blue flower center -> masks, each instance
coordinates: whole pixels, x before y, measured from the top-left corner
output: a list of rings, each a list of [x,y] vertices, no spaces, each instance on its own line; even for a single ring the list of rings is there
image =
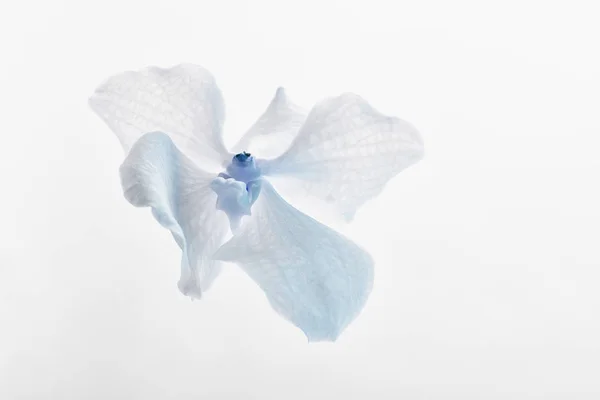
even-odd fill
[[[243,163],[244,163],[251,157],[251,153],[248,153],[244,151],[241,153],[239,153],[235,155],[235,159],[240,162]]]

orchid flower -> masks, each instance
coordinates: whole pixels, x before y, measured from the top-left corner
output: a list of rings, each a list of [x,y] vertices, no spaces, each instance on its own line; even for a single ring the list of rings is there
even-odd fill
[[[230,151],[223,143],[224,102],[212,75],[200,66],[181,64],[169,69],[152,67],[111,77],[97,89],[89,101],[91,107],[117,135],[126,153],[120,175],[125,198],[135,207],[151,207],[155,219],[171,232],[182,253],[179,289],[186,296],[199,299],[218,275],[222,262],[236,263],[258,284],[275,310],[303,331],[310,341],[334,341],[361,311],[372,289],[374,260],[366,251],[339,233],[298,210],[281,197],[269,181],[270,176],[292,177],[302,183],[307,194],[328,202],[349,222],[359,207],[382,191],[385,184],[398,173],[423,157],[423,142],[417,130],[407,122],[380,114],[358,95],[346,94],[321,101],[308,112],[290,102],[283,88],[279,88],[266,111]],[[252,152],[252,145],[259,137],[286,149],[270,159]],[[223,244],[230,229],[232,237]]]

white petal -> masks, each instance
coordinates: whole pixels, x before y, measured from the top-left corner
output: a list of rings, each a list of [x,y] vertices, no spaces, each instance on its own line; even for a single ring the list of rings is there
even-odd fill
[[[259,165],[264,175],[283,175],[296,177],[303,181],[304,189],[310,194],[335,205],[348,221],[352,219],[357,209],[369,199],[378,195],[388,181],[401,171],[423,158],[423,142],[417,130],[408,122],[381,114],[360,97],[353,94],[345,94],[322,102],[312,109],[291,147],[281,156],[272,160],[263,160]]]
[[[280,197],[267,181],[263,181],[261,193],[252,210],[252,216],[243,222],[235,236],[218,250],[214,258],[239,264],[264,291],[269,301],[275,310],[302,330],[310,341],[335,340],[350,322],[358,315],[371,291],[373,278],[373,261],[369,254],[345,237],[297,210]]]
[[[107,124],[116,134],[127,152],[142,135],[149,132],[160,131],[167,133],[182,152],[196,161],[205,162],[209,160],[220,165],[225,161],[230,161],[231,156],[224,147],[222,139],[222,127],[224,120],[224,106],[221,93],[212,75],[202,67],[190,64],[181,64],[168,69],[150,67],[137,71],[129,71],[111,77],[98,88],[89,101],[91,107]]]
[[[220,269],[220,263],[212,259],[212,255],[222,242],[227,229],[227,221],[224,215],[216,210],[216,195],[209,185],[215,176],[201,170],[176,148],[169,136],[158,131],[143,136],[134,145],[120,168],[121,181],[126,199],[136,207],[151,207],[153,214],[159,223],[170,231],[183,253],[181,264],[181,277],[178,285],[182,293],[191,297],[199,298],[202,292],[208,289]]]
[[[281,87],[277,89],[275,96],[264,113],[256,122],[232,148],[232,152],[237,153],[244,151],[256,153],[262,157],[275,157],[282,154],[289,146],[299,131],[306,118],[307,112],[303,109],[290,101],[285,92],[284,88]]]

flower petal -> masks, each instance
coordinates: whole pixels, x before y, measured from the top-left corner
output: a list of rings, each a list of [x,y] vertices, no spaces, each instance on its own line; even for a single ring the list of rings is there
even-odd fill
[[[423,156],[423,141],[417,130],[410,124],[397,118],[385,116],[373,108],[362,98],[353,94],[346,94],[320,102],[312,109],[300,131],[288,150],[278,158],[270,160],[261,160],[259,165],[264,175],[297,177],[302,180],[307,193],[334,204],[347,221],[352,220],[357,209],[369,199],[378,195],[388,181],[404,169],[420,160]]]
[[[183,252],[181,264],[181,276],[178,286],[182,293],[191,297],[200,298],[202,292],[208,289],[220,270],[220,263],[212,259],[212,255],[222,242],[228,226],[226,216],[216,210],[216,195],[209,185],[215,176],[201,170],[177,149],[169,136],[160,132],[153,132],[142,136],[134,145],[120,168],[121,181],[126,199],[136,207],[151,207],[156,220],[164,227],[170,230],[175,240]]]
[[[235,236],[221,247],[215,255],[216,259],[237,263],[264,291],[273,308],[281,315],[300,328],[311,341],[335,340],[351,321],[359,314],[372,288],[373,276],[373,261],[369,254],[348,239],[296,209],[279,196],[269,182],[263,180],[261,193],[252,210],[252,216],[243,222]]]
[[[275,157],[282,154],[289,146],[299,131],[306,118],[307,112],[290,101],[285,92],[284,88],[280,87],[266,110],[256,122],[232,148],[232,152],[239,153],[243,151],[247,151],[256,153],[263,157]]]
[[[142,135],[149,132],[158,131],[167,133],[182,152],[195,161],[212,162],[221,166],[224,161],[230,162],[231,156],[226,150],[222,138],[222,128],[224,120],[224,106],[221,93],[212,75],[202,67],[190,64],[182,64],[169,68],[150,67],[137,71],[129,71],[111,77],[98,88],[89,100],[90,106],[116,134],[127,152]]]

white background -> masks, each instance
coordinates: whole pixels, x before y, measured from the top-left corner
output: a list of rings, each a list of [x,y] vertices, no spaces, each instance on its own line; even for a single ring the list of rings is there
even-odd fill
[[[0,10],[0,125],[1,129],[0,166],[2,224],[0,234],[0,399],[7,399],[442,399],[600,399],[600,193],[598,188],[600,165],[600,11],[595,1],[316,1],[102,1],[4,1]],[[191,302],[177,291],[180,253],[172,237],[153,220],[148,209],[135,209],[123,199],[117,171],[124,155],[115,136],[88,107],[87,100],[97,85],[112,74],[151,65],[167,67],[185,61],[202,65],[214,73],[227,101],[226,135],[229,143],[243,132],[265,108],[280,84],[297,103],[308,108],[321,98],[352,90],[366,98],[380,111],[406,119],[418,127],[426,141],[426,159],[396,177],[379,197],[366,205],[345,233],[369,250],[377,261],[374,291],[364,311],[335,344],[307,344],[304,334],[273,312],[258,287],[234,265],[229,265],[202,301]]]

